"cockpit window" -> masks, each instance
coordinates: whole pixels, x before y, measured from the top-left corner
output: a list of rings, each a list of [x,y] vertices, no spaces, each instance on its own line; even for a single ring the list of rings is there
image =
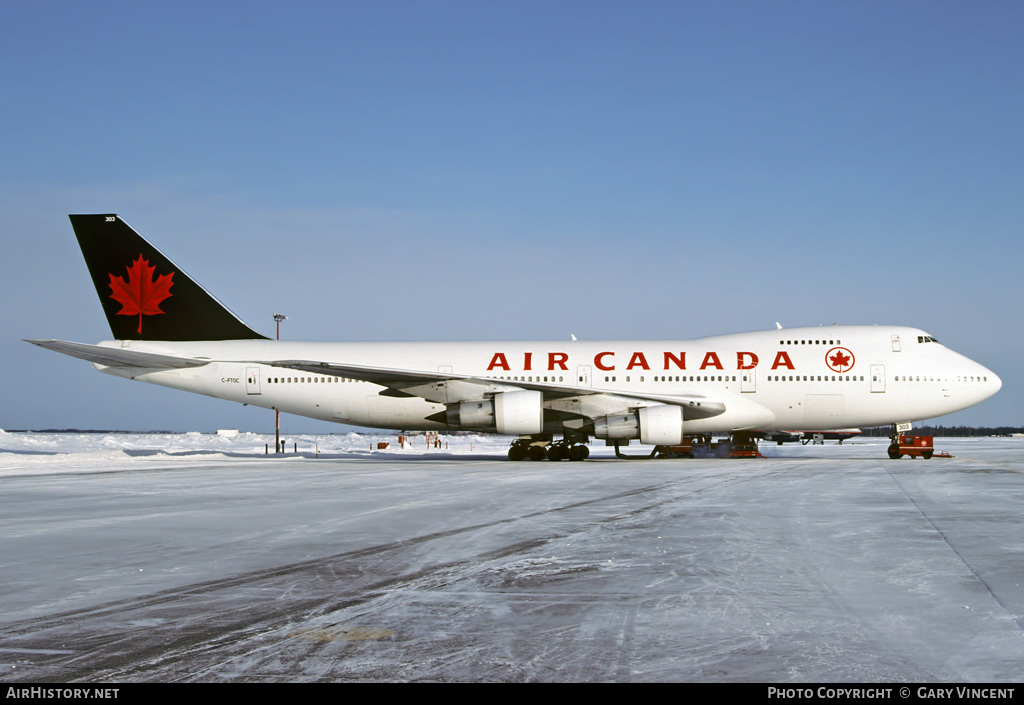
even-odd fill
[[[938,340],[931,336],[918,336],[918,343],[938,343]]]

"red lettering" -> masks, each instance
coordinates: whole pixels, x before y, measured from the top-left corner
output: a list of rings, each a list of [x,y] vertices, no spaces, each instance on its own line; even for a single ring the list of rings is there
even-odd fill
[[[737,370],[743,370],[752,369],[756,367],[758,363],[758,357],[755,353],[749,352],[737,352]],[[749,358],[749,363],[745,363],[745,358]]]
[[[594,359],[594,366],[603,371],[610,371],[614,370],[614,363],[610,366],[604,365],[602,361],[604,357],[609,356],[615,354],[612,352],[601,352],[596,355]]]
[[[703,370],[710,366],[712,366],[720,370],[724,369],[716,353],[714,352],[708,352],[705,356],[699,369]]]
[[[786,367],[792,370],[796,370],[787,352],[783,351],[778,352],[770,369],[774,370],[782,366]]]
[[[645,370],[650,370],[650,368],[643,353],[641,352],[634,352],[626,368],[628,370],[632,369],[637,366],[639,366]]]
[[[547,369],[552,372],[555,368],[557,364],[561,370],[566,371],[568,370],[567,365],[568,353],[554,353],[548,352],[548,362]]]
[[[532,352],[524,352],[524,370],[528,371],[532,371]]]
[[[668,352],[664,352],[664,364],[663,369],[668,370],[670,362],[674,363],[678,369],[686,370],[685,363],[685,352],[681,352],[678,357],[672,353]]]
[[[504,353],[498,353],[494,354],[490,363],[487,368],[488,371],[498,368],[502,369],[506,371],[510,371],[510,368]]]

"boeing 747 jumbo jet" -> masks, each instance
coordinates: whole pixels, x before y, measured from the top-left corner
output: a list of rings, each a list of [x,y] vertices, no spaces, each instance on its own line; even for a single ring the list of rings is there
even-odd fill
[[[967,408],[992,396],[1002,387],[998,375],[946,347],[924,331],[909,327],[850,325],[770,330],[686,340],[519,342],[295,342],[270,340],[252,330],[115,214],[69,216],[115,339],[94,345],[56,340],[28,340],[36,345],[89,361],[104,373],[323,420],[375,428],[446,431],[466,429],[515,436],[508,454],[511,459],[585,459],[591,437],[619,446],[634,440],[659,447],[681,444],[685,436],[717,433],[751,437],[779,430],[810,431],[893,424],[935,417]]]

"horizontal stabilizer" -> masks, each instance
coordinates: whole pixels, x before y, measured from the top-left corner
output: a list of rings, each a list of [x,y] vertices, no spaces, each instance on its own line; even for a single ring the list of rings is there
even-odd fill
[[[58,340],[25,339],[25,341],[44,348],[94,363],[114,367],[128,367],[158,369],[178,369],[202,366],[208,364],[210,360],[199,360],[145,352]]]

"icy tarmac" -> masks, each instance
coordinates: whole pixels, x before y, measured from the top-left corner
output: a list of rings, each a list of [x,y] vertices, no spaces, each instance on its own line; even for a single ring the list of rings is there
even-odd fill
[[[298,436],[298,454],[263,455],[268,436],[0,433],[0,681],[76,681],[673,681],[862,682],[1019,681],[1024,673],[1024,439],[936,439],[954,459],[886,459],[886,439],[856,439],[839,446],[761,446],[765,459],[623,461],[596,444],[589,462],[511,463],[503,459],[508,440],[473,436],[448,437],[449,449],[426,449],[422,437],[408,450],[395,449],[395,435]],[[376,440],[390,440],[393,449],[376,452]]]

